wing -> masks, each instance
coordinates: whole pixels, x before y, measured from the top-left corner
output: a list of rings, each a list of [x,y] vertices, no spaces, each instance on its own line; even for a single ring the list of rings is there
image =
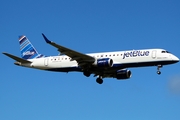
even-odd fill
[[[88,64],[93,63],[95,62],[95,58],[85,54],[81,53],[65,47],[57,44],[55,42],[48,40],[46,36],[43,34],[42,35],[47,43],[57,48],[60,53],[61,51],[61,54],[64,54],[72,58],[72,60],[76,60],[80,66],[83,66]]]

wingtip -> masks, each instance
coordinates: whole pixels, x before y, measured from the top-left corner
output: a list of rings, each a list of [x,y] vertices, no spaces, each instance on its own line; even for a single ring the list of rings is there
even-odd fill
[[[2,52],[2,54],[6,55],[7,53],[6,52]]]
[[[51,43],[51,41],[47,39],[47,37],[42,33],[43,38],[44,38],[47,43]]]
[[[12,55],[6,52],[3,52],[1,53],[7,56],[8,56]]]

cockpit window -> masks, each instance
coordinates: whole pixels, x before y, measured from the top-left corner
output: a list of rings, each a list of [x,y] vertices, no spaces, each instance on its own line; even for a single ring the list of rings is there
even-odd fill
[[[161,53],[169,53],[171,52],[165,51],[161,51]]]

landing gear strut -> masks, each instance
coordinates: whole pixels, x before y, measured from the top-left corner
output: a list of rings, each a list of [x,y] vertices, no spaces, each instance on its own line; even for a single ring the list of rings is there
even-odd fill
[[[158,65],[157,68],[157,74],[160,75],[161,73],[160,68],[162,68],[162,65]]]
[[[99,76],[96,80],[97,83],[102,84],[103,83],[103,79],[100,77]]]

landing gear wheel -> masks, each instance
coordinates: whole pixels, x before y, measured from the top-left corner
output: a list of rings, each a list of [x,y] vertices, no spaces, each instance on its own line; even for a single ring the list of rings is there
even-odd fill
[[[157,74],[160,75],[161,73],[161,71],[157,71]]]
[[[92,74],[90,72],[86,71],[84,71],[83,74],[87,77],[88,77]]]
[[[100,78],[97,78],[96,81],[97,83],[102,84],[103,82],[104,81]]]

